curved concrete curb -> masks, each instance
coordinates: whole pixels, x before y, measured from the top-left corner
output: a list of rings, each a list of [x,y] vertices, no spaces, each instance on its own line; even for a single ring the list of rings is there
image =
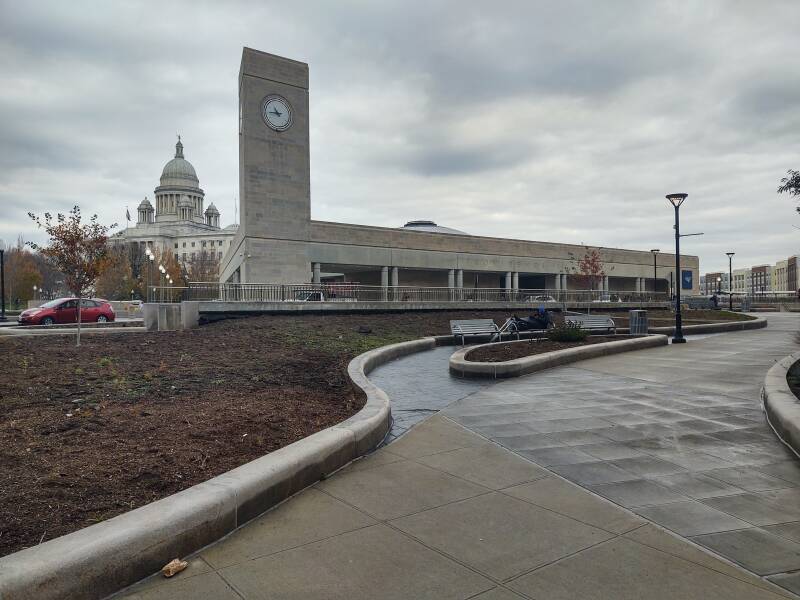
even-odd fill
[[[451,372],[462,377],[476,377],[505,378],[523,375],[582,360],[652,347],[667,345],[669,341],[666,335],[651,335],[636,338],[565,349],[543,354],[535,355],[498,363],[469,361],[465,359],[466,355],[476,347],[470,347],[459,350],[450,357],[449,366]]]
[[[387,395],[367,379],[366,374],[379,365],[398,357],[435,347],[435,338],[425,338],[376,349],[354,358],[347,367],[351,382],[366,393],[366,404],[359,412],[343,422],[185,490],[108,520],[7,556],[0,559],[0,597],[4,600],[38,599],[89,599],[102,598],[157,571],[173,558],[185,556],[215,541],[299,491],[332,473],[375,446],[385,437],[390,425],[390,404]]]
[[[792,365],[800,359],[800,353],[794,353],[777,362],[766,374],[762,391],[762,399],[768,422],[779,438],[797,454],[800,455],[800,402],[788,386],[787,374]]]
[[[755,319],[743,321],[737,321],[691,325],[683,325],[682,330],[685,335],[717,333],[746,330],[758,329],[767,327],[767,320],[763,317],[756,317]],[[674,327],[653,327],[648,330],[651,333],[670,335],[674,335]]]

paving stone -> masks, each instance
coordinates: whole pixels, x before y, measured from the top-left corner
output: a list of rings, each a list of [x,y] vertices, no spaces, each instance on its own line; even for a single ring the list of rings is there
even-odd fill
[[[741,580],[757,587],[762,587],[780,595],[790,596],[787,593],[766,582],[760,577],[746,570],[739,566],[722,560],[708,550],[698,545],[687,543],[685,539],[671,532],[662,529],[652,524],[648,524],[624,534],[625,538],[697,564]]]
[[[800,520],[800,506],[793,504],[779,504],[762,495],[753,493],[751,494],[733,495],[715,498],[709,498],[701,501],[705,504],[753,524],[759,526],[790,522]]]
[[[248,600],[265,600],[273,598],[299,598],[311,600],[347,600],[380,598],[388,600],[404,600],[408,598],[438,600],[458,600],[470,597],[495,586],[493,582],[429,549],[387,526],[380,524],[223,569],[220,573],[228,581]]]
[[[356,507],[381,520],[394,518],[487,492],[488,489],[415,462],[404,461],[355,472],[343,472],[334,477],[317,484],[320,489]]]
[[[642,452],[629,447],[621,443],[609,442],[604,443],[584,445],[580,446],[580,450],[597,458],[604,461],[635,457],[644,455]]]
[[[605,443],[607,440],[601,436],[594,434],[590,431],[566,431],[562,432],[555,432],[548,434],[555,441],[562,445],[573,446],[582,446],[588,444],[592,444]]]
[[[689,500],[686,496],[682,495],[650,481],[641,479],[600,485],[590,487],[590,489],[614,502],[629,508],[640,506],[664,504]]]
[[[777,536],[759,528],[751,528],[738,531],[731,531],[699,536],[692,538],[698,543],[743,566],[760,575],[766,575],[791,571],[800,569],[800,544]]]
[[[254,520],[245,527],[240,528],[221,541],[201,551],[201,557],[216,569],[252,559],[371,525],[376,521],[342,502],[322,492],[312,488],[304,491],[288,502],[282,504]]]
[[[543,466],[549,466],[568,465],[591,462],[596,462],[597,458],[586,453],[575,447],[553,447],[531,450],[518,450],[519,454]]]
[[[191,577],[178,579],[176,575],[173,579],[165,580],[159,573],[156,577],[160,578],[159,585],[139,585],[116,597],[131,600],[195,600],[199,598],[212,598],[220,600],[241,600],[240,596],[215,572],[208,572]]]
[[[578,483],[582,485],[591,485],[636,479],[639,477],[626,471],[607,462],[592,462],[587,463],[554,467],[550,469],[570,480]]]
[[[584,490],[578,486],[554,477],[550,477],[529,483],[504,489],[504,493],[570,517],[613,533],[624,533],[644,523],[642,519],[595,495]]]
[[[648,453],[667,461],[682,467],[690,471],[707,471],[715,469],[728,468],[735,466],[732,463],[702,452],[682,451],[675,450],[674,448],[665,449],[649,450]]]
[[[643,477],[653,477],[661,475],[667,475],[685,471],[682,467],[650,456],[642,456],[610,461],[610,464],[630,473]]]
[[[695,499],[708,498],[743,493],[743,490],[730,485],[702,473],[678,473],[672,475],[660,476],[652,480],[666,487]]]
[[[389,451],[386,447],[382,447],[374,452],[359,459],[354,461],[344,469],[349,472],[370,468],[404,460],[404,458]]]
[[[391,453],[407,458],[413,458],[465,447],[475,446],[483,444],[486,440],[455,423],[441,416],[434,416],[417,425],[401,438],[391,444],[389,448]]]
[[[768,579],[772,582],[796,594],[800,595],[800,573],[797,572],[793,573],[788,573],[770,576]]]
[[[541,430],[525,423],[512,423],[510,424],[486,425],[473,426],[472,429],[478,433],[488,438],[504,437],[522,435],[540,432]]]
[[[619,538],[584,551],[520,577],[509,583],[509,587],[534,598],[553,600],[591,599],[596,600],[763,600],[780,598],[771,592],[743,581],[623,538]]]
[[[739,529],[750,527],[748,523],[705,505],[697,501],[688,501],[656,506],[638,508],[634,511],[642,516],[681,535],[688,536]]]
[[[417,459],[424,464],[431,467],[492,489],[500,489],[513,485],[541,478],[549,475],[549,471],[541,468],[503,448],[489,443],[481,446],[461,449],[431,455]]]
[[[612,537],[612,534],[504,494],[492,493],[412,515],[392,521],[392,525],[414,536],[426,545],[437,549],[498,580],[504,580],[553,561]]]
[[[800,486],[800,461],[796,460],[791,460],[758,467],[757,470],[768,475],[774,476],[789,482],[795,486]]]
[[[800,521],[795,522],[785,523],[761,527],[770,533],[783,537],[796,542],[800,543]]]
[[[492,440],[509,449],[520,450],[534,449],[561,446],[553,438],[546,434],[533,433],[533,434],[518,435],[512,436],[496,436]]]
[[[733,467],[735,468],[707,470],[706,475],[748,491],[757,492],[768,490],[786,488],[792,485],[785,480],[765,474],[759,469],[748,467]]]

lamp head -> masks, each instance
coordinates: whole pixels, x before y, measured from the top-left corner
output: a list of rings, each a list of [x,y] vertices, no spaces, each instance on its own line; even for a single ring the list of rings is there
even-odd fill
[[[687,198],[688,194],[684,193],[675,193],[666,195],[666,197],[671,204],[676,208],[680,207],[680,206],[684,201]]]
[[[660,252],[660,249],[651,249],[650,252],[654,254],[656,254]]]
[[[726,255],[730,258],[735,255],[735,252],[727,252]]]

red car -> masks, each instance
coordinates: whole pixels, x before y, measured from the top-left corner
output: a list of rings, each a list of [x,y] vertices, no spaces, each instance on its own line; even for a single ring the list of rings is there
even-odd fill
[[[38,307],[23,311],[19,316],[19,323],[23,325],[47,325],[77,322],[78,304],[78,298],[60,298],[46,303]],[[101,299],[89,299],[83,298],[81,302],[81,322],[110,322],[115,320],[115,313],[110,303]]]

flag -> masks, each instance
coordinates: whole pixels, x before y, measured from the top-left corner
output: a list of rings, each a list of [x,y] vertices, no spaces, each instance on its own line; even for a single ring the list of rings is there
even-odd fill
[[[131,219],[130,213],[127,207],[126,208],[126,217],[127,221],[130,221]]]

